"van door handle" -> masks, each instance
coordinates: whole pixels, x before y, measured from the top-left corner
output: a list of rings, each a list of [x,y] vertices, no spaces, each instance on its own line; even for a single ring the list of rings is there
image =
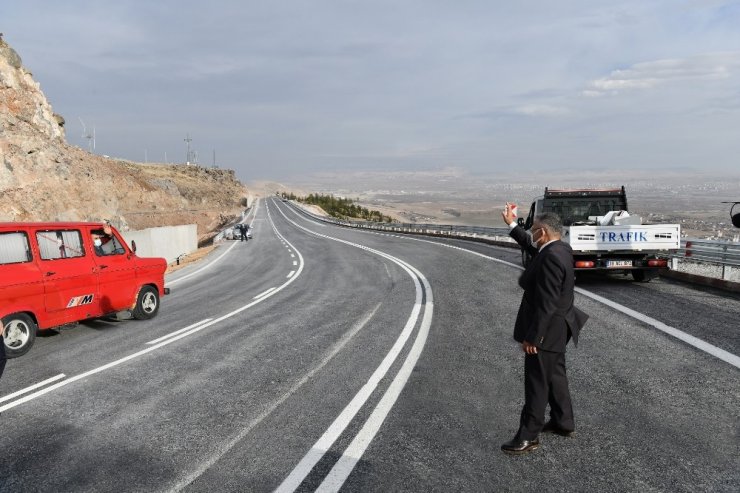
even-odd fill
[[[109,267],[106,265],[100,265],[100,268],[101,270],[107,268]]]
[[[56,274],[56,273],[52,271],[47,271],[45,275],[47,276],[51,276],[55,274]]]

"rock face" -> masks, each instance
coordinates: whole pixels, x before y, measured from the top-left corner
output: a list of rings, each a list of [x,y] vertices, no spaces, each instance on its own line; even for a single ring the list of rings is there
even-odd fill
[[[239,214],[246,204],[247,190],[236,178],[233,170],[203,168],[198,166],[154,164],[141,164],[98,156],[66,143],[62,117],[54,113],[38,84],[24,68],[20,56],[0,38],[0,221],[27,221],[108,220],[121,229],[139,229],[147,227],[196,223],[202,241],[207,239],[215,228],[230,221]]]

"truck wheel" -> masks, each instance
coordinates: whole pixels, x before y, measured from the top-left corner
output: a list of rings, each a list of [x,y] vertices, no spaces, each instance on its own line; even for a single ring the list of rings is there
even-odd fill
[[[148,285],[142,287],[138,295],[136,305],[133,311],[134,318],[138,320],[144,320],[153,318],[158,313],[159,307],[159,298],[158,291],[154,288]]]
[[[3,335],[6,357],[9,359],[21,356],[28,352],[34,343],[38,327],[31,317],[23,312],[6,316],[2,319],[2,323],[4,330]]]
[[[649,282],[654,278],[657,277],[657,271],[648,269],[637,269],[631,271],[632,276],[635,281],[644,283]]]

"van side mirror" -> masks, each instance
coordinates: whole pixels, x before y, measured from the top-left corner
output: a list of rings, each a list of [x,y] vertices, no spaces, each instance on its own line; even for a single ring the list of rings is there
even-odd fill
[[[135,240],[132,240],[131,243],[131,249],[135,254],[137,249]]]

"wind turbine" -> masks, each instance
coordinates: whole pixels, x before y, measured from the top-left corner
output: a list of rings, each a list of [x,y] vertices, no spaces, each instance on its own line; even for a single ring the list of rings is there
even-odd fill
[[[92,134],[88,133],[85,125],[81,117],[78,117],[82,125],[83,129],[82,138],[88,139],[88,151],[92,153],[95,148],[95,127],[93,127]]]

